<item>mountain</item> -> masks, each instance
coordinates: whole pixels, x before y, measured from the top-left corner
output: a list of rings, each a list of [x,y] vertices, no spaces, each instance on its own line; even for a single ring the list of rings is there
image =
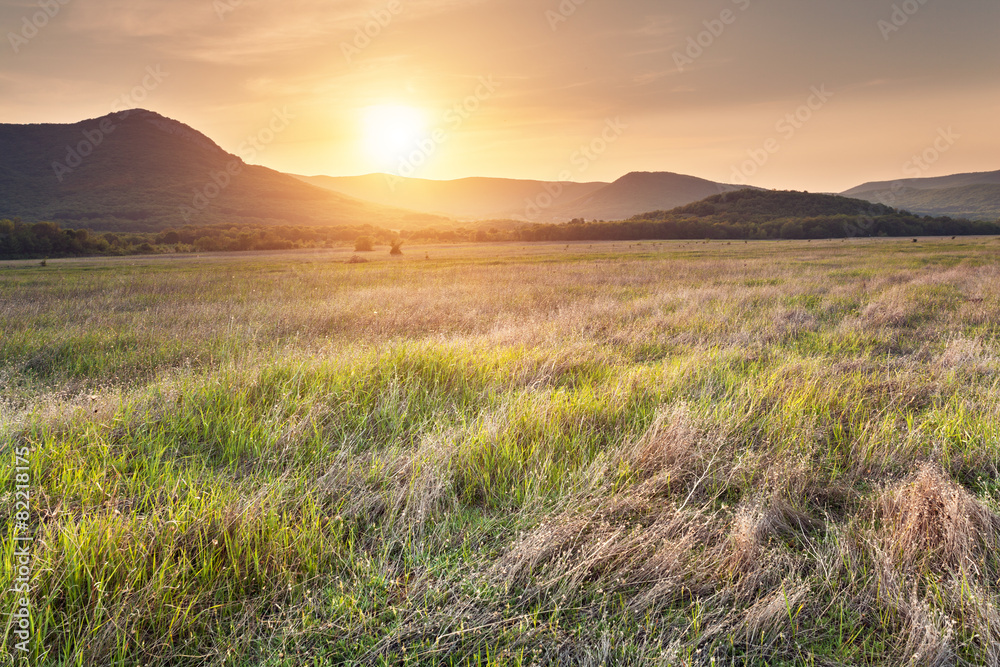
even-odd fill
[[[439,181],[405,178],[382,174],[353,177],[297,176],[303,181],[360,199],[468,220],[499,219],[505,218],[535,222],[562,222],[574,219],[623,219],[649,210],[671,208],[697,201],[714,194],[736,190],[740,187],[721,184],[699,178],[666,172],[634,172],[611,183],[595,182],[580,183],[488,178],[470,178],[448,181]]]
[[[966,217],[977,220],[1000,220],[1000,171],[991,172],[967,173],[941,177],[906,179],[892,181],[867,183],[844,192],[845,196],[857,197],[870,201],[883,203],[922,214]]]
[[[674,208],[668,211],[654,211],[637,216],[633,219],[657,219],[665,216],[684,217],[709,217],[730,222],[759,223],[783,218],[794,219],[845,216],[853,217],[894,215],[898,212],[892,207],[838,195],[791,191],[777,191],[745,188],[733,192],[714,195],[701,201]]]
[[[833,195],[801,192],[744,189],[711,196],[701,201],[672,209],[648,212],[623,221],[593,222],[572,221],[568,224],[537,224],[520,230],[521,240],[541,241],[709,239],[732,240],[767,239],[821,239],[887,236],[943,236],[1000,234],[1000,223],[978,222],[940,217],[923,217],[872,202]]]
[[[727,185],[691,176],[667,172],[632,172],[589,195],[553,208],[554,217],[566,220],[578,218],[608,220],[622,220],[647,211],[669,209],[695,202],[716,194],[742,189],[746,186]]]
[[[559,193],[559,198],[573,200],[590,195],[609,184],[603,182],[587,183],[561,182],[492,178],[468,178],[446,181],[406,178],[385,174],[372,174],[357,177],[297,176],[300,180],[335,192],[385,205],[395,206],[467,220],[506,219],[523,219],[531,217],[532,207],[545,202],[550,193]]]
[[[73,124],[0,125],[0,219],[18,217],[26,221],[53,221],[65,225],[110,230],[150,231],[185,225],[234,224],[346,225],[369,224],[392,228],[412,228],[449,222],[440,217],[372,204],[316,187],[267,168],[249,165],[189,126],[147,110],[137,109]]]

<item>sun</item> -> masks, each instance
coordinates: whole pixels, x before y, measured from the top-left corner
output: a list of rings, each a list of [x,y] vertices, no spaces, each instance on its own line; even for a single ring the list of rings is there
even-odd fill
[[[365,108],[362,115],[363,120],[365,147],[371,157],[380,161],[394,160],[406,154],[426,132],[427,124],[425,114],[417,108],[399,105],[379,105]]]

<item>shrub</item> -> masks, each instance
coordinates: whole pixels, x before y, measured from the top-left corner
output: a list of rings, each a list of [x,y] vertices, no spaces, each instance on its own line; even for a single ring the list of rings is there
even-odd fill
[[[400,239],[395,239],[391,244],[390,255],[397,256],[401,256],[403,253],[401,248],[403,241]]]
[[[355,246],[355,252],[370,252],[374,251],[375,239],[370,236],[361,236],[356,239]]]

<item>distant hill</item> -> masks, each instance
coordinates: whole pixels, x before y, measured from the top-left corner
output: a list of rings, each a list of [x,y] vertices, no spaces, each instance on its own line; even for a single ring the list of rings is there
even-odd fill
[[[878,216],[891,215],[897,212],[893,207],[877,204],[863,200],[836,195],[804,192],[744,189],[737,192],[712,196],[695,203],[675,208],[670,211],[652,211],[636,217],[636,219],[654,219],[666,216],[684,216],[711,217],[732,222],[758,223],[781,218],[810,218],[826,216]]]
[[[574,200],[592,193],[607,185],[603,182],[589,183],[558,183],[530,180],[491,178],[472,178],[444,181],[398,177],[384,174],[372,174],[357,177],[295,176],[300,180],[336,192],[368,201],[467,220],[506,219],[525,219],[531,202],[551,191],[561,192],[560,199]],[[548,219],[548,213],[543,213],[540,217]]]
[[[295,178],[263,167],[248,165],[187,125],[146,110],[139,109],[73,124],[0,125],[0,219],[18,217],[26,221],[52,221],[71,226],[110,230],[154,231],[183,225],[242,224],[338,225],[369,224],[393,228],[412,228],[447,222],[444,218],[372,204],[305,184]]]
[[[624,219],[651,209],[668,208],[690,203],[721,192],[733,191],[740,188],[694,177],[666,172],[633,172],[611,183],[597,182],[580,183],[488,178],[470,178],[448,181],[423,180],[376,174],[355,177],[297,176],[303,181],[360,199],[468,220],[501,219],[525,220],[531,222],[563,222],[575,219]]]
[[[668,210],[651,211],[620,222],[573,222],[561,225],[539,224],[521,231],[523,240],[632,240],[655,239],[818,239],[854,237],[1000,234],[1000,224],[939,217],[920,216],[866,201],[833,195],[786,191],[744,189],[711,196],[701,201]]]
[[[847,191],[842,194],[875,202],[882,202],[920,214],[958,216],[978,220],[1000,220],[1000,171],[994,172],[968,173],[932,178],[902,179],[898,181],[876,182],[867,183]]]
[[[567,220],[576,218],[606,220],[622,220],[650,210],[669,209],[698,201],[713,195],[738,190],[744,187],[722,184],[691,176],[667,172],[632,172],[591,194],[552,208],[555,218]]]

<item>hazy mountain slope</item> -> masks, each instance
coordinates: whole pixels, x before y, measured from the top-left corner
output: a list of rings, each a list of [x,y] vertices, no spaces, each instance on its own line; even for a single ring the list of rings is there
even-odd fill
[[[920,214],[965,217],[980,220],[1000,220],[1000,171],[988,172],[959,174],[942,177],[867,183],[842,193],[846,195],[888,204]]]
[[[46,220],[98,229],[153,230],[186,224],[250,223],[319,225],[334,224],[372,224],[399,228],[441,223],[441,218],[371,204],[315,187],[265,167],[248,165],[190,127],[149,111],[137,110],[73,124],[0,125],[0,217],[20,217],[25,220]]]
[[[378,203],[463,219],[481,220],[495,218],[523,219],[530,216],[530,202],[544,201],[547,193],[562,190],[561,199],[572,200],[589,195],[604,187],[608,183],[552,183],[540,181],[492,178],[469,178],[447,181],[405,178],[381,174],[372,174],[358,177],[297,176],[300,180],[343,194]]]
[[[553,207],[553,213],[558,217],[564,219],[582,218],[586,219],[615,220],[625,219],[641,213],[656,210],[666,210],[698,201],[716,194],[738,190],[744,187],[722,184],[695,177],[667,172],[632,172],[590,195]]]
[[[711,196],[703,200],[669,210],[650,211],[623,221],[577,221],[566,224],[536,224],[521,231],[521,238],[534,241],[556,241],[720,239],[740,240],[759,239],[821,239],[887,236],[944,236],[1000,234],[1000,223],[982,222],[942,217],[926,217],[861,200],[834,195],[801,192],[744,189]]]
[[[939,177],[902,179],[894,181],[869,182],[841,193],[847,196],[855,196],[864,192],[890,190],[895,182],[903,187],[915,189],[937,189],[954,188],[980,184],[989,184],[1000,185],[1000,171],[986,172],[965,173]]]

